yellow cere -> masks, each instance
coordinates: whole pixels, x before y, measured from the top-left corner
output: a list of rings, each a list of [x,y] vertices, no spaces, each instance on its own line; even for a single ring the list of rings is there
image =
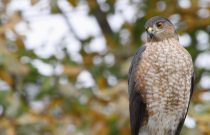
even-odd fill
[[[153,30],[152,26],[151,28],[150,26],[147,30],[149,31],[147,32],[152,32]]]

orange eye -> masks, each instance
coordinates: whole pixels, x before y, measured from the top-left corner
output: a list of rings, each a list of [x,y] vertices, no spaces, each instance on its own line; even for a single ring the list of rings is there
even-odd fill
[[[163,23],[162,22],[158,22],[157,24],[156,22],[156,26],[159,28],[162,28],[163,27]]]

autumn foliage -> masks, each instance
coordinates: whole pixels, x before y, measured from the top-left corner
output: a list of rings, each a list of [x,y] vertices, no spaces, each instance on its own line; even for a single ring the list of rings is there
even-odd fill
[[[181,37],[188,38],[188,42],[185,46],[192,56],[195,63],[201,60],[201,56],[210,54],[210,5],[208,0],[180,0],[176,1],[162,0],[77,0],[33,0],[25,2],[30,5],[31,9],[24,9],[18,8],[11,10],[11,3],[19,0],[2,0],[0,3],[0,107],[0,135],[126,135],[130,134],[129,121],[127,83],[127,74],[131,59],[135,52],[144,43],[144,24],[147,19],[153,16],[158,15],[168,17],[174,22],[177,27],[177,31]],[[188,115],[191,122],[185,125],[182,131],[182,135],[210,135],[210,89],[209,85],[202,85],[202,80],[210,84],[210,66],[195,64],[195,91],[190,106]],[[39,12],[34,15],[36,18],[42,15],[46,16],[45,21],[47,22],[47,16],[53,17],[58,16],[64,21],[69,35],[62,35],[59,41],[53,44],[55,52],[45,57],[39,54],[51,38],[50,32],[46,36],[42,46],[38,49],[28,47],[27,34],[17,29],[22,25],[26,31],[33,31],[32,24],[35,19],[28,18],[27,13],[29,14],[33,8],[38,8]],[[83,37],[77,32],[77,28],[72,24],[71,17],[77,11],[84,11],[87,17],[94,18],[96,23],[94,27],[99,27],[99,35],[90,35]],[[105,49],[101,51],[92,51],[90,45],[98,36],[104,40],[105,44]],[[76,54],[72,54],[71,49],[74,45],[72,39],[81,46]],[[86,86],[80,77],[82,73],[92,78]],[[51,72],[47,74],[42,73],[41,65],[46,65],[50,67]],[[115,16],[121,17],[121,22],[116,22],[119,24],[112,24]],[[31,38],[35,42],[37,37],[35,36]],[[16,7],[21,7],[21,1]],[[38,29],[42,34],[42,28]],[[205,42],[201,41],[203,36]],[[65,41],[70,39],[70,43]]]

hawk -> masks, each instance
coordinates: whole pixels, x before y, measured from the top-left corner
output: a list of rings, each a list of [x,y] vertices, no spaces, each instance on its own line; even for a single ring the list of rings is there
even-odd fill
[[[194,75],[193,64],[191,56],[180,44],[178,38],[174,25],[166,18],[157,16],[151,18],[146,22],[145,27],[147,34],[147,41],[137,52],[133,58],[131,65],[129,69],[128,78],[129,106],[130,111],[130,115],[131,135],[179,135],[185,119],[188,109],[193,90],[193,81]]]

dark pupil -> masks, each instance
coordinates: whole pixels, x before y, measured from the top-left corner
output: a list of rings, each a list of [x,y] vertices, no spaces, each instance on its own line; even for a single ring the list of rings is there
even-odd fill
[[[160,27],[162,26],[162,23],[158,22],[160,23],[157,23],[157,26]]]

